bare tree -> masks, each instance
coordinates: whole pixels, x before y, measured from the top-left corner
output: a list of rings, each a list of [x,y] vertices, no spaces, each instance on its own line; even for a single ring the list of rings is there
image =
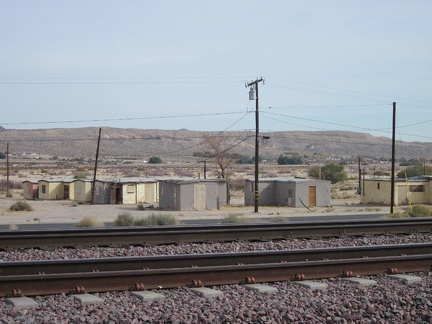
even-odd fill
[[[230,173],[230,167],[236,162],[232,157],[231,152],[235,145],[231,144],[227,136],[221,135],[214,136],[206,134],[203,134],[203,143],[206,150],[207,154],[218,166],[218,173],[221,178],[228,178]]]

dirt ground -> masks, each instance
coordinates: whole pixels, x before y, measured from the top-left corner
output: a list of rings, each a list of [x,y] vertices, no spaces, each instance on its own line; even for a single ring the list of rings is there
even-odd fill
[[[167,214],[175,216],[179,221],[193,219],[221,219],[229,215],[234,214],[250,219],[255,220],[273,218],[285,218],[307,216],[331,215],[370,214],[376,214],[389,215],[389,207],[385,206],[365,206],[359,204],[359,199],[346,199],[332,200],[332,206],[326,207],[314,207],[309,210],[305,208],[279,207],[269,207],[259,206],[259,212],[255,214],[253,206],[244,207],[240,198],[234,199],[229,206],[224,206],[219,210],[191,211],[169,211],[153,209],[138,210],[137,205],[101,205],[81,204],[77,205],[70,201],[61,200],[53,201],[35,200],[27,201],[32,207],[33,211],[12,211],[9,209],[12,204],[19,200],[23,200],[21,196],[17,195],[11,198],[0,196],[0,225],[8,225],[12,228],[17,228],[21,224],[75,223],[77,223],[85,217],[92,216],[104,223],[114,221],[119,214],[127,212],[135,217],[139,218],[148,216],[152,214]]]

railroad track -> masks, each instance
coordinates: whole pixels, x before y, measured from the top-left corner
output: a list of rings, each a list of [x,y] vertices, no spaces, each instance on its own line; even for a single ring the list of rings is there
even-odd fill
[[[139,227],[115,228],[83,229],[51,230],[38,231],[34,230],[18,231],[6,230],[0,231],[0,249],[7,250],[30,248],[74,247],[91,246],[106,246],[166,244],[233,241],[240,240],[248,241],[299,238],[336,237],[394,234],[432,233],[432,218],[423,218],[421,219],[389,219],[345,221],[331,221],[280,223],[238,224],[223,225],[189,226]]]
[[[137,290],[159,288],[170,288],[190,286],[231,284],[326,278],[342,276],[372,275],[388,272],[410,272],[430,269],[432,262],[432,243],[411,244],[302,250],[270,251],[234,253],[120,258],[14,262],[0,262],[0,296],[20,295],[36,295],[78,292],[99,292],[123,290]]]

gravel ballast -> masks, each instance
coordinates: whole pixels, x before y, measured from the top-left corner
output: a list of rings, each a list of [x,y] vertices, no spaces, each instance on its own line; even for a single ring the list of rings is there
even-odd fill
[[[416,273],[423,278],[421,283],[408,286],[384,276],[370,277],[377,281],[377,286],[364,286],[347,283],[337,279],[322,280],[329,285],[328,290],[311,290],[291,285],[288,281],[269,284],[279,289],[277,294],[261,294],[237,285],[213,287],[224,292],[224,296],[213,298],[205,298],[197,296],[185,288],[157,291],[167,297],[162,301],[144,302],[134,297],[128,292],[119,292],[95,294],[104,300],[104,304],[82,306],[70,296],[62,295],[35,297],[40,306],[36,309],[22,310],[13,308],[2,299],[0,303],[0,312],[2,316],[2,323],[170,323],[430,323],[432,319],[431,280],[427,273]]]
[[[186,288],[153,290],[165,296],[163,301],[142,301],[127,292],[111,292],[94,294],[105,301],[99,305],[81,305],[69,295],[39,296],[33,297],[40,306],[34,309],[17,309],[6,303],[6,298],[0,298],[0,323],[432,323],[432,278],[427,271],[413,274],[422,277],[421,282],[408,285],[384,275],[364,277],[377,281],[377,285],[365,286],[353,284],[337,278],[318,280],[328,285],[327,290],[312,290],[296,286],[289,282],[268,283],[277,289],[277,293],[265,294],[249,290],[240,285],[219,286],[211,287],[223,291],[224,296],[211,298],[200,297],[192,293]],[[5,252],[0,252],[0,258],[4,261],[13,261],[54,259],[93,258],[123,256],[165,255],[205,253],[257,251],[291,249],[303,249],[348,246],[418,243],[430,242],[430,235],[419,234],[403,236],[386,236],[351,238],[339,238],[320,240],[285,240],[269,242],[243,242],[154,246],[131,246],[120,248],[59,249],[48,251],[35,249]]]

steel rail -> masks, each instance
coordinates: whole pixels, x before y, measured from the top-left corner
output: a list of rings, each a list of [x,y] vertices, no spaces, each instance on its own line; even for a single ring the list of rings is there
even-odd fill
[[[423,254],[432,254],[432,243],[419,243],[415,244],[405,244],[325,248],[314,249],[278,250],[247,252],[189,254],[154,256],[100,258],[82,259],[54,260],[18,261],[0,262],[0,276],[19,275],[28,275],[42,273],[48,274],[57,273],[67,273],[101,271],[118,271],[148,269],[157,269],[199,267],[229,265],[309,261],[328,259],[342,259]]]
[[[425,255],[421,255],[363,258],[356,258],[337,260],[299,261],[301,262],[236,265],[144,270],[49,274],[0,276],[0,296],[7,296],[14,291],[20,291],[25,295],[35,295],[67,293],[74,292],[78,286],[87,292],[99,292],[132,290],[139,286],[147,289],[188,287],[193,283],[201,283],[206,286],[229,284],[238,284],[244,282],[246,278],[254,278],[254,282],[270,282],[292,280],[301,276],[305,279],[315,279],[339,277],[347,273],[355,276],[360,275],[373,275],[385,273],[390,269],[397,269],[401,272],[423,271],[429,269],[432,263],[432,254]]]
[[[279,223],[218,225],[210,226],[194,226],[142,227],[124,228],[71,230],[19,231],[0,231],[0,249],[9,250],[24,248],[31,248],[95,246],[109,246],[155,244],[170,244],[191,242],[209,242],[243,240],[263,240],[297,238],[332,237],[391,234],[432,233],[432,218],[425,219],[412,219],[352,221],[312,222]]]

